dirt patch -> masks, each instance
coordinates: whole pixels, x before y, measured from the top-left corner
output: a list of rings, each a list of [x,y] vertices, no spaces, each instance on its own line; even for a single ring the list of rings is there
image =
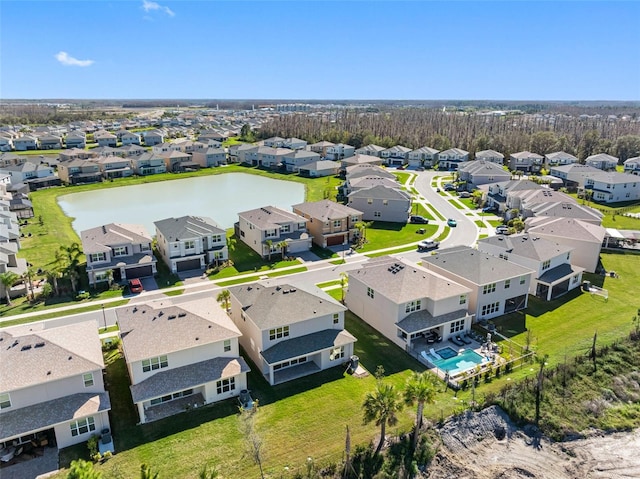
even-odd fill
[[[494,406],[476,413],[468,412],[447,422],[439,431],[442,439],[442,446],[427,471],[426,477],[430,479],[450,478],[467,479],[625,479],[640,477],[640,431],[604,435],[593,433],[586,438],[562,443],[555,443],[540,435],[534,427],[517,428],[500,408]]]

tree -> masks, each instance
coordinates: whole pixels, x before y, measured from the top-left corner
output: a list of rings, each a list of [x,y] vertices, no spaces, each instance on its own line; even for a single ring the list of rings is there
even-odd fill
[[[376,391],[367,393],[363,405],[363,418],[365,425],[373,421],[380,427],[380,439],[375,452],[376,456],[380,451],[384,443],[387,424],[393,426],[398,422],[397,413],[402,410],[403,404],[400,400],[399,395],[393,385],[386,384],[381,380],[377,380]]]
[[[67,479],[102,479],[103,476],[101,472],[95,470],[93,464],[93,463],[79,459],[71,462],[69,473],[66,475]]]
[[[69,279],[74,295],[77,291],[77,283],[80,275],[79,270],[80,260],[83,254],[79,244],[75,242],[68,246],[61,246],[60,249],[63,254],[64,262],[63,274]]]
[[[268,248],[268,261],[271,262],[271,258],[273,241],[271,239],[267,239],[265,242]]]
[[[340,275],[341,296],[341,301],[344,305],[345,297],[345,289],[348,285],[348,274],[345,272],[341,272]]]
[[[140,475],[141,479],[158,479],[159,477],[159,473],[152,470],[151,467],[146,464],[141,464],[140,469]]]
[[[25,282],[28,287],[28,292],[27,296],[28,300],[30,295],[30,301],[35,301],[35,297],[33,283],[33,277],[37,274],[33,266],[28,266],[24,273],[23,272],[22,278]]]
[[[256,403],[251,410],[241,409],[240,412],[240,422],[239,426],[242,437],[244,437],[246,454],[250,456],[255,464],[259,467],[261,479],[264,479],[263,463],[264,443],[261,435],[256,431],[255,422],[256,413],[258,412],[258,407]]]
[[[286,255],[288,246],[288,244],[286,241],[282,241],[277,244],[278,249],[279,248],[280,248],[282,260],[285,260]]]
[[[110,269],[106,271],[106,273],[108,284],[109,289],[111,288],[114,280],[114,273],[113,269]]]
[[[244,124],[241,128],[240,135],[240,139],[243,141],[247,142],[251,142],[255,141],[255,136],[249,124]]]
[[[372,225],[374,223],[371,221],[359,221],[354,224],[354,226],[359,232],[360,240],[361,244],[364,244],[366,240],[366,229]]]
[[[11,306],[10,288],[21,278],[17,274],[11,271],[9,271],[0,274],[0,282],[3,286],[5,290],[6,299],[7,305]]]
[[[217,301],[222,305],[224,309],[228,312],[230,307],[230,290],[226,289],[220,292],[217,296]]]
[[[429,372],[425,371],[420,373],[413,371],[411,375],[407,380],[404,392],[404,403],[411,406],[417,403],[416,422],[413,437],[413,449],[415,450],[417,443],[418,435],[422,425],[424,405],[434,402],[435,394],[435,389],[432,376]]]
[[[544,375],[544,368],[547,363],[548,355],[546,355],[542,358],[538,359],[539,367],[538,377],[537,378],[535,392],[535,424],[538,425],[540,417],[540,410],[542,398],[542,394]]]
[[[640,136],[636,135],[624,135],[617,138],[612,148],[614,156],[618,157],[621,162],[623,162],[630,158],[640,156]]]
[[[555,135],[552,131],[540,131],[535,133],[531,136],[530,147],[531,151],[539,154],[544,155],[553,151],[555,146],[557,143],[557,139]]]

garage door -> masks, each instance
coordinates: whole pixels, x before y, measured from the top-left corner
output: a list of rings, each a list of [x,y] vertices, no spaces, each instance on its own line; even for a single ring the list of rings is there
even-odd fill
[[[153,269],[151,265],[144,266],[136,267],[126,269],[126,278],[129,279],[153,276]]]
[[[201,262],[199,258],[195,258],[197,259],[192,259],[178,262],[176,265],[177,267],[177,271],[180,272],[192,270],[196,269],[200,269],[201,265]]]
[[[339,245],[343,244],[344,240],[344,235],[338,235],[340,236],[335,236],[327,238],[327,246],[332,246]]]

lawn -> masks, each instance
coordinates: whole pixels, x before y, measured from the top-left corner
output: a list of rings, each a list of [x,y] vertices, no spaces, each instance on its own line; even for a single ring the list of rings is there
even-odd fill
[[[612,228],[626,230],[640,230],[640,219],[623,216],[622,213],[640,213],[640,202],[637,201],[633,202],[618,203],[613,205],[606,205],[593,202],[586,202],[582,199],[577,198],[576,194],[569,195],[574,197],[579,204],[589,206],[598,210],[604,213],[602,224],[605,228]]]
[[[393,174],[395,175],[401,185],[405,186],[406,183],[413,175],[409,173],[401,172],[394,172]]]
[[[405,245],[409,243],[413,243],[429,237],[437,231],[437,226],[433,225],[427,225],[403,223],[379,222],[374,222],[372,226],[366,229],[365,235],[367,241],[363,248],[359,249],[358,252],[365,252],[379,249]],[[425,234],[415,234],[420,229],[426,230]]]
[[[432,220],[436,220],[433,216],[422,204],[418,203],[413,203],[412,210],[412,214],[414,215],[418,215],[422,216],[427,219]]]
[[[67,306],[71,302],[74,304],[79,303],[71,300],[66,301],[62,300],[59,304],[51,304],[40,309],[30,308],[14,299],[12,308],[7,307],[3,304],[0,308],[0,316],[4,317],[14,315],[37,311],[43,311],[37,316],[14,320],[3,321],[0,325],[2,327],[6,327],[54,318],[57,318],[63,315],[76,314],[100,310],[103,306],[100,304],[94,304],[62,313],[58,312],[53,312],[47,313],[47,309],[63,306]],[[109,308],[122,306],[128,304],[129,299],[121,299],[123,300],[108,303]],[[85,301],[95,301],[95,298],[91,298]]]

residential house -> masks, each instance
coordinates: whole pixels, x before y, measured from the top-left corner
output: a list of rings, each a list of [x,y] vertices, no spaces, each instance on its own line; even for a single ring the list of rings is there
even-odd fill
[[[58,166],[58,175],[61,181],[66,184],[77,184],[98,182],[102,181],[102,174],[100,171],[99,165],[89,160],[77,159],[67,161],[62,161]]]
[[[499,165],[493,162],[482,160],[476,160],[461,164],[458,169],[459,175],[459,179],[467,182],[467,189],[471,190],[480,185],[489,184],[496,182],[500,183],[511,180],[511,173],[505,170]]]
[[[421,167],[430,168],[434,167],[437,162],[439,150],[428,147],[425,146],[415,150],[409,152],[407,156],[408,160],[409,167]]]
[[[298,253],[307,251],[311,248],[312,239],[307,230],[307,220],[301,216],[273,206],[267,206],[239,213],[239,222],[235,224],[236,236],[262,257],[271,257],[272,252],[280,253],[284,249],[280,246],[286,244],[285,253]]]
[[[106,146],[114,148],[117,147],[117,136],[104,130],[94,132],[94,138],[100,147]]]
[[[144,143],[146,146],[150,146],[159,145],[164,143],[164,133],[157,130],[152,131],[148,131],[143,133]]]
[[[563,181],[564,185],[569,191],[574,192],[579,188],[584,187],[584,178],[591,174],[601,173],[603,171],[591,166],[576,164],[571,164],[567,165],[550,167],[550,175],[559,178]]]
[[[263,143],[264,146],[274,148],[282,148],[286,140],[283,138],[276,136],[264,140]]]
[[[138,134],[133,132],[127,131],[126,131],[120,136],[120,140],[123,146],[128,145],[141,145],[141,136]]]
[[[384,161],[379,157],[362,154],[357,154],[353,156],[342,160],[341,161],[341,170],[344,171],[350,166],[366,164],[381,166]]]
[[[121,224],[112,223],[82,231],[80,235],[83,249],[87,262],[86,271],[91,285],[111,280],[118,282],[134,278],[149,277],[157,273],[156,260],[152,252],[152,239],[142,225]]]
[[[209,264],[220,261],[225,261],[229,258],[225,231],[209,217],[184,216],[179,218],[169,218],[154,222],[156,229],[156,235],[157,247],[161,257],[173,273],[205,268]]]
[[[95,154],[94,150],[87,150],[79,148],[72,148],[70,149],[61,151],[59,154],[59,160],[62,162],[71,160],[76,159],[87,159],[99,156]]]
[[[154,174],[164,173],[167,171],[164,158],[152,152],[147,152],[137,157],[131,157],[130,159],[132,168],[135,174],[143,176]]]
[[[20,155],[8,152],[0,153],[0,168],[17,165],[24,164],[27,160],[27,155]]]
[[[267,146],[259,146],[254,149],[247,150],[245,154],[245,161],[243,162],[256,166],[261,166],[267,168],[275,168],[279,167],[283,164],[285,156],[291,153],[291,150],[284,148],[275,148]],[[240,154],[240,149],[237,150]]]
[[[386,164],[392,166],[399,166],[407,163],[409,151],[411,153],[411,149],[400,145],[396,145],[389,148],[385,149],[380,152],[380,157],[384,159]]]
[[[475,156],[475,160],[481,160],[486,162],[490,162],[502,166],[504,161],[504,155],[494,150],[488,149],[489,150],[484,150],[476,152],[474,156]]]
[[[601,248],[607,231],[602,226],[571,218],[561,217],[532,217],[525,220],[525,231],[530,236],[540,237],[573,248],[571,259],[572,265],[584,268],[586,272],[593,273],[597,271]]]
[[[356,155],[363,155],[377,157],[379,158],[381,153],[385,148],[374,144],[370,144],[363,147],[356,149],[355,152]]]
[[[578,164],[578,158],[568,153],[563,151],[556,152],[545,154],[545,163],[546,167],[559,166],[574,164]]]
[[[358,269],[349,271],[348,288],[345,298],[345,303],[351,311],[390,340],[403,349],[411,351],[427,345],[421,337],[434,332],[444,339],[469,331],[471,327],[472,315],[467,311],[471,289],[435,272],[431,271],[405,259],[398,259],[388,256],[368,260]]]
[[[326,154],[324,155],[326,159],[334,161],[340,161],[346,158],[354,156],[355,152],[355,147],[345,144],[338,144],[332,145],[326,148]]]
[[[175,140],[172,144],[180,151],[187,153],[191,153],[199,151],[202,152],[206,151],[208,147],[206,143],[195,141],[190,140],[185,138]]]
[[[602,171],[597,173],[590,173],[585,176],[583,182],[584,189],[591,192],[591,197],[593,201],[605,204],[640,200],[640,178],[636,175],[614,172],[606,172]]]
[[[320,155],[314,152],[305,150],[293,150],[283,156],[282,162],[288,172],[299,172],[300,168],[303,166],[320,161]]]
[[[89,160],[99,165],[100,171],[104,178],[104,179],[108,180],[116,178],[121,178],[133,176],[133,170],[131,164],[131,160],[127,158],[122,158],[118,156],[108,156]]]
[[[134,157],[139,156],[147,152],[145,148],[139,145],[133,144],[129,145],[124,145],[116,149],[120,152],[117,156],[128,157]]]
[[[247,388],[246,374],[251,370],[239,353],[238,340],[240,332],[225,312],[211,297],[174,304],[166,299],[118,308],[116,312],[124,356],[131,383],[130,390],[141,424],[167,417],[186,410],[238,396],[240,391]]]
[[[528,234],[519,234],[510,236],[500,235],[485,238],[478,240],[478,250],[520,265],[534,271],[530,285],[529,293],[547,301],[555,299],[565,294],[581,285],[584,268],[570,264],[573,247],[555,242],[548,239]]]
[[[62,149],[62,140],[60,137],[53,135],[43,135],[38,138],[38,143],[39,149],[43,150],[58,149]]]
[[[571,218],[583,221],[597,225],[601,225],[604,214],[598,210],[587,206],[576,203],[572,197],[572,201],[563,202],[541,203],[531,205],[529,209],[533,216],[538,217],[558,217]]]
[[[312,162],[299,167],[299,173],[301,176],[312,177],[317,177],[334,176],[338,175],[340,167],[340,163],[334,161],[326,160],[321,160],[319,161]]]
[[[103,376],[104,365],[97,325],[94,320],[54,327],[45,322],[31,324],[28,328],[19,326],[0,330],[0,340],[4,346],[0,350],[0,362],[3,371],[0,375],[0,446],[35,442],[40,446],[56,446],[61,449],[79,443],[85,443],[90,437],[110,428],[108,412],[111,408],[109,396],[104,387]]]
[[[506,209],[509,210],[516,209],[523,218],[533,216],[533,210],[542,204],[545,205],[563,203],[576,203],[575,199],[567,194],[543,187],[542,189],[512,191],[507,194]]]
[[[469,152],[458,148],[451,148],[444,151],[438,152],[438,168],[441,170],[448,170],[452,171],[457,170],[461,163],[468,161]]]
[[[231,162],[237,162],[247,164],[252,164],[252,160],[251,156],[255,153],[257,154],[258,149],[257,145],[250,144],[246,143],[248,144],[232,145],[229,149],[229,156]]]
[[[282,147],[294,150],[306,149],[307,143],[305,140],[297,139],[299,138],[295,138],[291,137],[293,138],[288,138],[283,141],[282,146]]]
[[[0,224],[0,274],[12,272],[21,277],[27,270],[27,264],[25,259],[17,256],[19,249],[19,244],[13,241],[9,241],[8,234],[9,228],[4,224]],[[6,297],[6,287],[0,282],[0,298],[5,299]],[[2,211],[5,213],[16,214],[10,212]]]
[[[169,142],[165,142],[160,144],[154,145],[151,150],[153,152],[157,154],[164,155],[169,154],[172,152],[181,152],[179,144]]]
[[[24,163],[5,167],[0,167],[0,173],[4,173],[9,174],[11,178],[10,182],[12,185],[16,185],[20,183],[24,183],[30,180],[38,178],[54,177],[54,169],[45,164],[26,161]]]
[[[23,193],[19,194],[14,193],[12,198],[9,202],[9,211],[15,213],[18,219],[28,219],[34,217],[34,213],[33,206],[32,202],[28,199],[28,195]]]
[[[510,154],[509,163],[509,169],[512,171],[521,171],[527,173],[539,173],[543,166],[544,161],[544,157],[538,154],[526,151]]]
[[[399,189],[400,185],[396,178],[391,179],[383,176],[378,176],[374,174],[369,176],[352,176],[347,179],[341,188],[342,195],[347,196],[354,191],[374,187],[372,186],[382,185],[391,188]]]
[[[191,154],[178,151],[172,151],[165,153],[157,153],[164,158],[167,171],[174,173],[188,171],[192,171],[200,169],[200,165],[193,161]]]
[[[325,158],[327,154],[327,151],[329,147],[334,146],[334,143],[333,143],[326,141],[320,141],[309,146],[310,151],[317,153],[323,158]]]
[[[118,156],[122,157],[126,156],[126,152],[125,152],[118,148],[109,146],[99,146],[90,150],[92,158],[95,158],[105,156]]]
[[[4,134],[0,134],[0,152],[7,152],[11,151],[14,147],[13,142],[13,137],[11,136],[5,136]]]
[[[79,149],[84,149],[86,146],[86,136],[83,132],[77,131],[72,131],[65,136],[65,147],[68,149],[78,148]]]
[[[600,154],[591,155],[585,159],[585,165],[593,167],[601,170],[608,171],[615,170],[617,165],[618,165],[619,159],[611,155],[604,153],[598,153]]]
[[[630,158],[624,161],[624,173],[636,175],[640,175],[640,156]]]
[[[422,266],[471,289],[467,308],[470,314],[475,315],[476,320],[485,320],[527,308],[528,296],[533,270],[504,259],[464,246],[439,250],[435,254],[423,258]]]
[[[14,137],[13,144],[16,151],[20,151],[37,150],[38,148],[37,141],[36,137],[29,135],[24,135],[15,139]]]
[[[192,161],[198,164],[199,166],[204,168],[220,166],[227,163],[227,155],[224,149],[220,148],[209,147],[205,150],[194,151],[191,155]]]
[[[226,136],[218,132],[214,131],[203,131],[198,137],[198,141],[207,144],[212,140],[222,144],[227,138]]]
[[[293,206],[293,212],[307,219],[307,227],[313,239],[313,242],[319,246],[325,248],[329,246],[348,244],[352,243],[358,235],[358,231],[356,224],[362,222],[362,212],[345,205],[328,200],[321,200],[321,201],[301,203]]]
[[[347,204],[352,208],[363,212],[363,220],[368,221],[372,220],[377,221],[406,223],[411,211],[412,199],[410,194],[402,190],[382,185],[378,185],[370,188],[361,189],[352,192],[348,194],[348,200]]]
[[[272,286],[258,283],[241,285],[229,288],[231,299],[231,318],[242,334],[240,344],[270,384],[275,385],[336,366],[343,366],[344,362],[353,355],[353,349],[356,338],[345,329],[344,322],[345,307],[318,288],[305,289],[287,284]]]
[[[542,186],[529,180],[510,180],[488,185],[486,200],[487,206],[495,207],[500,212],[506,212],[508,208],[507,199],[509,194],[519,191],[538,190],[542,189]]]
[[[363,177],[371,177],[376,176],[393,180],[397,182],[397,177],[391,172],[386,169],[376,165],[368,163],[361,164],[347,166],[345,175],[347,180]]]

